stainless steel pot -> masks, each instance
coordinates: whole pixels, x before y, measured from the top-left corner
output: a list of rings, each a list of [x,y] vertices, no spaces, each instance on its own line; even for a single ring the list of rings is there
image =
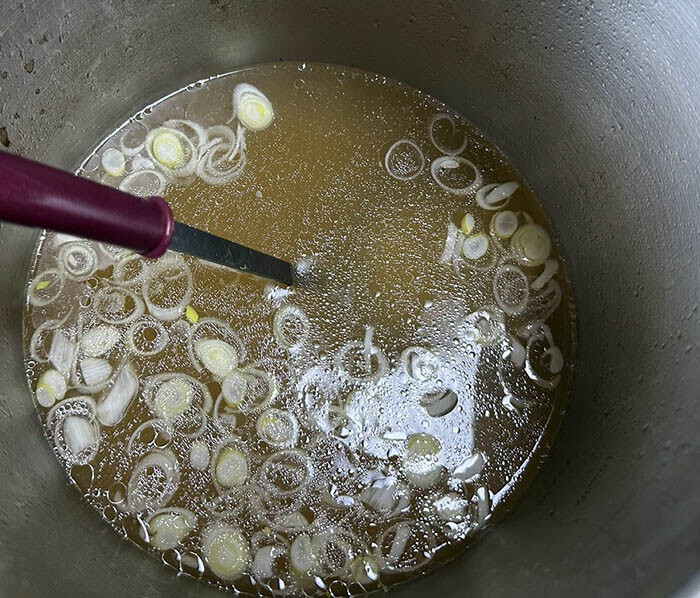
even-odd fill
[[[433,93],[481,127],[510,155],[544,200],[566,251],[579,309],[580,359],[568,415],[553,453],[519,508],[455,563],[399,591],[405,595],[472,595],[663,596],[687,587],[700,562],[700,480],[698,476],[700,413],[699,227],[700,141],[700,9],[694,0],[587,1],[475,0],[430,2],[197,0],[168,2],[52,0],[0,1],[0,142],[11,150],[70,170],[93,145],[135,109],[192,80],[247,64],[284,59],[303,59],[341,63],[383,73]],[[213,590],[191,581],[176,579],[171,571],[115,536],[68,486],[42,436],[24,383],[20,338],[23,285],[35,234],[3,225],[0,235],[0,336],[3,351],[0,366],[0,590],[1,596],[214,596]]]

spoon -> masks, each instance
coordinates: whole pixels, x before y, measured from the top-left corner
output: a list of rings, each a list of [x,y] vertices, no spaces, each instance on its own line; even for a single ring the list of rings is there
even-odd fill
[[[43,228],[128,248],[150,258],[159,258],[169,249],[290,285],[294,282],[292,266],[287,262],[174,220],[170,205],[160,196],[141,198],[121,191],[6,152],[0,152],[0,220],[26,226]]]

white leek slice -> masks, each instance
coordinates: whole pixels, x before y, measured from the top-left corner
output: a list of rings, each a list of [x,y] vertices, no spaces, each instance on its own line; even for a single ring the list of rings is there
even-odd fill
[[[146,197],[156,195],[162,195],[166,185],[166,178],[159,172],[152,169],[143,169],[132,173],[123,179],[119,185],[119,190],[141,197]]]
[[[113,369],[109,361],[99,358],[87,358],[80,361],[80,367],[83,379],[86,385],[90,387],[104,383],[112,376]]]
[[[491,494],[487,487],[482,486],[478,488],[476,492],[477,512],[477,520],[480,524],[484,522],[490,514],[491,506]]]
[[[249,465],[247,457],[243,452],[232,446],[227,446],[220,451],[217,458],[215,468],[215,478],[219,485],[225,488],[229,488],[235,486],[239,486],[244,483],[248,476]]]
[[[529,282],[526,276],[519,267],[510,264],[504,264],[497,269],[492,282],[493,293],[497,304],[503,311],[511,315],[515,315],[524,311],[527,305],[529,297]]]
[[[80,338],[79,343],[82,352],[89,357],[99,357],[110,351],[120,339],[119,331],[116,327],[109,325],[98,325],[84,333]]]
[[[407,374],[415,381],[420,383],[429,382],[433,382],[437,379],[440,369],[440,362],[436,355],[423,347],[416,346],[405,349],[401,355],[401,359]]]
[[[93,445],[97,440],[93,424],[83,417],[79,416],[69,415],[63,422],[62,431],[66,446],[72,455],[76,457]]]
[[[202,548],[208,566],[215,575],[223,580],[233,580],[241,574],[248,568],[250,557],[248,542],[242,532],[237,528],[224,524],[216,524],[209,528],[205,529],[202,535]]]
[[[101,162],[102,166],[107,174],[114,177],[118,177],[124,174],[126,162],[124,153],[116,148],[108,148],[102,153]]]
[[[443,521],[460,523],[465,520],[469,502],[457,493],[448,493],[443,496],[434,502],[435,509],[438,515]]]
[[[458,395],[453,391],[448,389],[432,396],[425,406],[426,412],[432,417],[438,418],[446,415],[453,411],[458,402]]]
[[[247,392],[247,379],[238,371],[233,371],[225,377],[221,384],[221,392],[225,402],[229,407],[236,408],[240,407],[244,400]]]
[[[97,418],[104,426],[114,426],[122,419],[139,388],[139,382],[137,377],[130,365],[126,364],[121,370],[117,376],[112,388],[104,399],[99,404],[97,408]]]
[[[131,291],[123,288],[113,287],[114,288],[104,287],[95,295],[94,304],[94,311],[98,318],[106,323],[115,325],[131,323],[141,317],[144,311],[144,303],[142,299]]]
[[[385,168],[390,176],[400,181],[408,181],[413,179],[419,175],[423,170],[425,166],[425,158],[422,152],[415,142],[408,139],[402,139],[392,144],[385,155],[384,162]]]
[[[194,343],[194,352],[206,369],[216,376],[224,377],[232,371],[236,366],[238,362],[238,355],[236,349],[226,342],[216,339],[202,339]]]
[[[542,289],[558,271],[559,265],[558,260],[549,259],[545,261],[543,271],[531,285],[532,289],[538,291]]]
[[[58,263],[69,279],[78,281],[82,281],[91,277],[97,269],[98,263],[97,254],[94,249],[83,242],[78,241],[66,243],[60,246],[58,257]]]
[[[155,135],[152,141],[152,153],[158,163],[171,169],[175,168],[182,164],[184,157],[184,152],[182,144],[177,135],[170,131],[164,130]]]
[[[273,317],[273,332],[275,339],[280,346],[288,350],[295,350],[302,346],[308,338],[310,331],[310,323],[306,314],[301,308],[290,304],[282,307],[276,311]]]
[[[49,369],[40,376],[35,391],[36,400],[42,407],[49,408],[57,401],[62,400],[67,390],[67,382],[63,375],[58,371],[54,369]]]
[[[184,539],[188,535],[196,528],[197,522],[196,516],[191,512],[185,509],[173,507],[159,511],[150,517],[148,521],[149,542],[155,548],[162,551],[176,548]]]
[[[56,330],[53,335],[51,344],[48,355],[50,361],[58,371],[67,376],[71,370],[77,347],[75,343],[66,336],[64,332],[60,330]]]
[[[271,103],[267,97],[257,88],[247,83],[242,83],[234,86],[233,96],[234,118],[236,118],[247,128],[253,130],[261,130],[269,126],[274,118],[274,111]]]
[[[192,443],[189,456],[190,460],[190,464],[195,470],[202,471],[208,467],[210,455],[207,445],[204,441],[196,441]]]
[[[369,556],[358,556],[351,562],[350,570],[355,581],[364,586],[376,582],[379,578],[379,573],[380,569],[379,565],[375,559]]]
[[[482,177],[481,172],[477,166],[465,158],[458,156],[443,156],[434,160],[431,164],[431,174],[436,183],[441,187],[449,192],[458,195],[466,195],[480,188],[482,181]],[[458,186],[449,184],[446,180],[448,174],[457,174],[463,167],[467,167],[471,172],[472,177],[470,182]]]
[[[476,196],[476,201],[479,206],[486,210],[498,210],[506,206],[514,192],[519,188],[519,184],[514,182],[510,182],[501,184],[495,183],[485,185],[478,190]]]
[[[297,420],[290,412],[274,408],[270,408],[263,412],[258,418],[256,422],[256,430],[260,438],[267,443],[273,446],[281,448],[288,448],[293,446],[297,443],[299,427]]]
[[[195,395],[195,390],[190,382],[185,377],[174,377],[160,385],[154,396],[153,402],[156,413],[161,417],[167,419],[175,419],[184,413],[191,405]]]
[[[466,213],[463,217],[460,223],[460,227],[463,233],[467,235],[471,234],[475,227],[475,220],[474,216],[470,213]]]
[[[483,468],[485,461],[483,455],[477,452],[472,455],[461,462],[453,471],[453,476],[463,480],[468,480],[480,473]]]
[[[522,265],[534,267],[545,263],[551,252],[551,239],[545,228],[533,223],[528,223],[520,227],[515,233],[511,239],[511,246],[517,259]]]
[[[481,258],[487,253],[489,246],[489,239],[484,233],[476,233],[465,238],[462,247],[462,251],[465,257],[470,260],[476,260]]]
[[[406,442],[406,452],[403,462],[404,473],[409,481],[416,486],[423,488],[429,487],[437,482],[442,471],[440,461],[441,445],[437,438],[427,433],[420,433],[409,436]]]
[[[290,551],[289,555],[291,568],[298,576],[305,576],[311,574],[318,566],[318,558],[314,551],[311,538],[308,534],[299,534],[292,543],[290,547]]]
[[[518,227],[518,220],[517,216],[513,211],[505,210],[498,213],[491,219],[491,231],[500,238],[505,239],[509,238],[514,234]]]
[[[453,137],[456,133],[456,126],[454,118],[450,115],[445,113],[440,113],[433,116],[430,121],[428,128],[430,140],[437,149],[444,154],[452,156],[462,153],[466,147],[468,141],[466,135],[464,136],[461,144],[455,147],[450,148],[437,141],[434,130],[436,125],[441,121],[445,120],[449,123]]]
[[[31,305],[37,307],[42,307],[51,303],[59,297],[63,289],[65,274],[57,269],[50,269],[37,274],[30,284],[28,290],[28,300]]]
[[[135,513],[162,508],[172,497],[178,487],[180,475],[179,464],[176,457],[171,451],[161,450],[153,450],[142,458],[135,466],[127,485],[127,495],[126,506],[130,512]]]

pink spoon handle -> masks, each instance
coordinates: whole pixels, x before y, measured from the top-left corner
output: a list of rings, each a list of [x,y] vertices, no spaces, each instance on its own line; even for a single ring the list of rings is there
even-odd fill
[[[163,198],[154,196],[144,199],[5,152],[0,152],[0,220],[27,226],[43,228],[130,248],[148,257],[157,258],[167,250],[173,234],[174,220],[171,208]]]

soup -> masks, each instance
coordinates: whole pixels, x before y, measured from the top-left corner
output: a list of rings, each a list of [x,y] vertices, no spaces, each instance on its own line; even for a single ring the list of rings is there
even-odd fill
[[[294,263],[298,283],[289,287],[172,252],[153,262],[124,249],[48,232],[40,238],[30,279],[25,317],[26,374],[46,436],[74,484],[115,530],[183,573],[249,594],[356,594],[404,581],[450,559],[517,498],[555,434],[565,401],[574,360],[574,309],[562,259],[540,203],[505,156],[464,118],[424,93],[378,75],[329,65],[281,63],[250,68],[195,83],[145,108],[107,138],[85,161],[78,174],[138,195],[164,195],[179,220]]]

